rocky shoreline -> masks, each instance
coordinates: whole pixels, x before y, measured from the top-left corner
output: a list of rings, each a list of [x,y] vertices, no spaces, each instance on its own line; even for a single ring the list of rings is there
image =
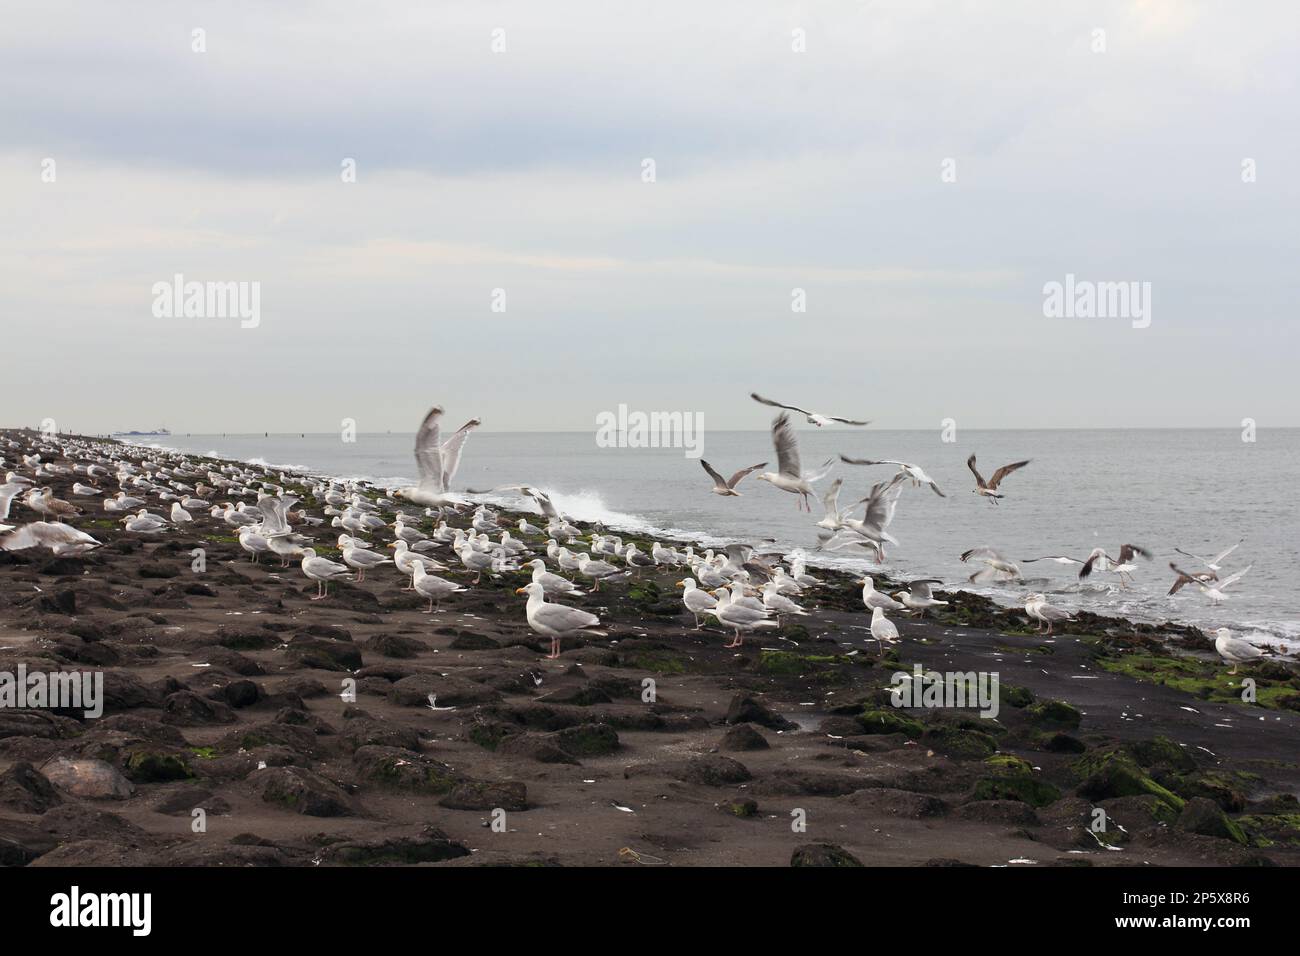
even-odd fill
[[[72,473],[40,479],[86,512],[69,523],[104,543],[82,557],[53,557],[47,550],[0,551],[0,672],[77,670],[103,673],[104,714],[0,707],[0,843],[6,864],[41,866],[575,865],[770,866],[805,865],[1290,865],[1300,862],[1300,676],[1280,663],[1255,664],[1230,677],[1199,630],[1088,615],[1045,639],[1022,614],[968,593],[948,592],[950,606],[924,620],[897,618],[902,641],[880,654],[851,576],[818,570],[825,583],[803,600],[813,614],[731,651],[716,624],[697,631],[675,585],[685,572],[654,568],[569,602],[600,615],[609,637],[566,642],[559,660],[544,660],[549,642],[528,629],[518,589],[526,574],[489,576],[452,598],[433,615],[392,568],[378,568],[361,583],[335,583],[323,602],[295,564],[251,563],[227,524],[198,512],[192,525],[149,537],[130,533],[93,498],[77,498]],[[1000,702],[995,720],[969,709],[892,707],[891,676],[924,671],[997,673]],[[185,460],[264,474],[321,513],[303,477],[187,455]],[[29,432],[0,433],[59,466],[52,442]],[[308,530],[321,554],[337,558],[329,526]],[[149,449],[97,441],[132,459],[169,457]],[[37,519],[16,501],[8,524]],[[1241,702],[1243,678],[1254,680],[1256,703]],[[203,548],[205,571],[193,571],[193,549]]]

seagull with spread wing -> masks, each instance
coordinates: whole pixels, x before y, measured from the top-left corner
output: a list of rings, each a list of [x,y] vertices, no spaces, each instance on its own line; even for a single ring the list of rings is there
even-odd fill
[[[1094,569],[1119,575],[1121,587],[1127,587],[1133,571],[1138,567],[1133,562],[1134,556],[1140,556],[1146,559],[1151,559],[1151,552],[1140,546],[1129,544],[1122,544],[1120,550],[1120,555],[1118,561],[1101,548],[1094,549],[1082,566],[1078,575],[1080,581],[1088,578]]]
[[[724,479],[722,475],[718,472],[705,460],[701,459],[700,462],[703,468],[713,480],[714,484],[711,492],[720,496],[741,496],[734,488],[747,476],[758,469],[768,466],[766,461],[737,471],[728,479]]]
[[[1179,548],[1173,548],[1176,552],[1185,556],[1190,557],[1202,563],[1211,571],[1216,573],[1222,569],[1221,564],[1223,560],[1240,546],[1245,541],[1244,537],[1235,544],[1210,559],[1205,558]]]
[[[427,413],[416,436],[415,456],[420,478],[418,485],[394,490],[393,495],[420,505],[438,508],[465,504],[460,498],[449,494],[450,484],[458,467],[462,449],[470,431],[481,424],[480,419],[472,419],[455,432],[445,442],[441,441],[440,424],[443,408],[436,406]]]
[[[1005,465],[996,470],[987,482],[976,468],[976,454],[971,454],[966,463],[977,481],[977,486],[972,492],[988,498],[992,504],[997,504],[998,499],[1005,497],[997,491],[1002,480],[1015,471],[1029,464],[1031,460],[1025,460]]]
[[[1212,604],[1217,605],[1230,597],[1225,592],[1227,588],[1239,581],[1252,569],[1252,564],[1222,580],[1205,581],[1199,580],[1195,576],[1181,569],[1171,562],[1169,566],[1180,576],[1191,578],[1197,585],[1203,594],[1210,599]]]
[[[812,511],[808,499],[814,492],[813,483],[822,479],[829,471],[833,464],[833,459],[828,459],[817,472],[802,472],[796,435],[787,413],[783,412],[774,418],[771,428],[772,439],[777,455],[778,471],[761,473],[755,480],[765,480],[778,489],[800,495],[799,507]]]
[[[860,421],[837,416],[830,416],[807,410],[797,406],[790,405],[766,398],[755,392],[750,395],[755,401],[769,406],[776,407],[798,412],[806,416],[808,423],[819,427],[836,422],[849,425],[862,426],[868,425],[870,421]]]
[[[919,466],[915,464],[894,460],[876,460],[852,458],[841,454],[839,459],[846,464],[865,466],[886,465],[893,465],[899,467],[899,472],[912,480],[913,486],[928,485],[939,497],[947,497],[938,487],[934,480]]]

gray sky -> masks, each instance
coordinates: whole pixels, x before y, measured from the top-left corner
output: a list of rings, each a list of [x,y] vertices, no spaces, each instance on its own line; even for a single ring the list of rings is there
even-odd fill
[[[334,431],[345,416],[366,430],[413,430],[432,401],[494,429],[592,429],[597,412],[617,408],[702,412],[709,427],[763,428],[770,416],[746,397],[750,390],[889,427],[1041,427],[1298,425],[1293,364],[1296,352],[1300,6],[1290,2],[768,2],[723,0],[315,3],[7,0],[0,40],[0,298],[7,383],[2,426],[52,419],[81,431],[166,425],[177,431]],[[1082,280],[1151,282],[1151,326],[1135,330],[1128,318],[1045,318],[1043,286],[1070,273]],[[151,287],[179,272],[188,280],[261,283],[260,325],[242,329],[237,318],[155,318]],[[357,160],[357,183],[341,182],[343,159]],[[807,313],[791,312],[792,289],[806,290]],[[506,312],[490,311],[495,288],[506,289]],[[192,51],[194,28],[206,30],[206,53]],[[657,181],[642,182],[643,159],[655,160]],[[55,160],[56,181],[42,182],[44,159]],[[1257,182],[1243,182],[1244,159],[1256,163]],[[957,181],[940,179],[950,157]]]

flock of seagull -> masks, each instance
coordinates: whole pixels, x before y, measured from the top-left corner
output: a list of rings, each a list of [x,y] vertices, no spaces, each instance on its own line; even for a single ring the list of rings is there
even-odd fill
[[[487,574],[531,572],[531,582],[515,592],[526,597],[524,614],[531,629],[550,640],[549,660],[559,657],[564,637],[603,636],[599,616],[556,600],[584,594],[577,581],[598,592],[602,582],[633,577],[648,568],[683,569],[681,601],[701,628],[711,618],[733,634],[728,649],[742,646],[745,636],[809,614],[800,601],[823,582],[808,573],[806,551],[761,553],[745,543],[701,551],[653,542],[648,553],[599,527],[584,533],[539,489],[523,483],[492,488],[492,493],[514,491],[532,500],[546,523],[539,527],[522,518],[512,522],[451,487],[467,438],[481,422],[475,417],[443,439],[441,407],[431,408],[415,436],[418,482],[373,499],[359,482],[262,473],[229,462],[214,470],[181,454],[148,450],[135,460],[121,446],[44,435],[33,449],[7,438],[0,452],[0,550],[45,547],[57,556],[76,557],[97,548],[101,542],[67,523],[85,513],[83,505],[55,497],[47,479],[72,475],[74,500],[96,500],[132,534],[154,536],[189,525],[201,511],[229,526],[252,562],[279,557],[282,569],[297,561],[304,576],[318,585],[313,601],[327,599],[330,582],[365,579],[366,574],[391,565],[407,582],[405,588],[427,600],[429,614]],[[920,465],[899,460],[840,457],[845,465],[895,467],[892,478],[873,484],[865,497],[844,508],[838,502],[844,479],[836,478],[821,497],[824,515],[816,524],[819,552],[859,548],[884,563],[887,547],[899,544],[888,530],[905,487],[924,488],[947,497]],[[796,506],[811,512],[810,498],[836,462],[833,458],[805,472],[789,412],[798,412],[812,425],[866,426],[868,421],[824,414],[752,394],[754,401],[781,409],[770,425],[777,471],[763,471],[768,461],[740,469],[727,478],[701,459],[717,496],[740,497],[737,487],[750,475],[796,497]],[[967,550],[960,559],[977,567],[969,582],[1025,582],[1020,563],[1050,562],[1077,567],[1081,582],[1095,573],[1113,574],[1124,589],[1149,550],[1123,543],[1114,557],[1101,547],[1082,558],[1052,554],[1015,562],[988,546]],[[947,603],[932,593],[939,579],[920,579],[891,594],[878,591],[869,575],[859,580],[872,636],[882,648],[900,639],[890,613],[924,614]],[[1169,595],[1191,584],[1217,605],[1252,566],[1219,577],[1239,542],[1209,559],[1175,549],[1205,567],[1191,572],[1171,563],[1176,578]],[[1215,632],[1217,652],[1234,669],[1269,652],[1221,627]],[[1003,464],[985,480],[973,453],[966,462],[976,481],[972,492],[997,505],[1003,482],[1031,460]],[[1034,592],[1025,598],[1024,612],[1047,636],[1074,617]],[[314,537],[329,527],[342,561],[318,555]],[[5,524],[16,501],[40,517],[21,526]],[[288,485],[303,487],[322,513],[313,515]],[[365,537],[379,532],[393,539],[380,551]],[[149,511],[152,498],[167,516]],[[474,575],[462,584],[450,574]],[[448,524],[469,515],[466,527]],[[6,464],[4,451],[18,456]]]

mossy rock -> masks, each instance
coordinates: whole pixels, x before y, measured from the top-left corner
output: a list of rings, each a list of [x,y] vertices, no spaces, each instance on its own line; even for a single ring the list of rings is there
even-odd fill
[[[1294,847],[1300,847],[1300,812],[1284,814],[1252,814],[1240,817],[1236,822],[1245,832],[1253,846],[1263,847],[1278,845]]]
[[[1030,706],[1035,700],[1034,694],[1027,688],[1014,685],[999,685],[999,696],[1000,704],[1020,709]]]
[[[481,747],[490,751],[495,751],[504,738],[518,732],[503,724],[495,722],[488,723],[477,723],[471,727],[467,734],[468,739]]]
[[[1163,767],[1186,773],[1196,770],[1196,762],[1188,752],[1174,741],[1164,736],[1158,736],[1149,740],[1125,743],[1125,748],[1141,766],[1149,769]]]
[[[886,708],[867,708],[855,718],[858,724],[862,727],[865,734],[878,735],[901,733],[911,739],[919,739],[925,732],[924,724],[907,716],[903,711]]]
[[[1256,775],[1241,772],[1227,771],[1202,771],[1190,774],[1168,774],[1158,778],[1161,783],[1185,799],[1204,797],[1212,800],[1224,811],[1238,813],[1245,809],[1250,791],[1260,782]]]
[[[744,819],[755,818],[758,814],[758,805],[756,801],[751,799],[747,799],[728,802],[722,805],[722,810],[731,816]]]
[[[1028,707],[1025,712],[1029,719],[1038,726],[1049,728],[1073,730],[1078,728],[1081,722],[1081,714],[1076,708],[1066,702],[1055,700],[1049,700],[1040,702]]]
[[[1172,811],[1181,812],[1186,801],[1158,783],[1142,769],[1129,753],[1120,749],[1108,748],[1087,753],[1072,765],[1072,770],[1082,781],[1077,791],[1080,795],[1094,800],[1150,794],[1167,804]]]
[[[163,782],[190,779],[194,776],[187,764],[180,756],[150,751],[137,751],[128,757],[125,768],[128,778],[139,783]]]
[[[1033,767],[1026,761],[1012,755],[996,754],[983,761],[991,773],[976,782],[972,797],[973,801],[1002,800],[1014,800],[1036,807],[1043,807],[1055,802],[1061,795],[1059,789],[1035,774]]]
[[[940,725],[928,728],[922,736],[922,741],[936,751],[956,759],[976,759],[987,758],[997,751],[997,743],[994,737],[982,731],[955,726]]]
[[[611,754],[618,750],[620,745],[617,733],[612,727],[604,724],[584,724],[559,731],[555,735],[556,742],[565,752],[577,757],[593,757]]]
[[[1207,798],[1197,797],[1188,801],[1178,819],[1178,827],[1189,832],[1233,841],[1242,845],[1249,845],[1250,841],[1240,826],[1226,816],[1215,802]]]

